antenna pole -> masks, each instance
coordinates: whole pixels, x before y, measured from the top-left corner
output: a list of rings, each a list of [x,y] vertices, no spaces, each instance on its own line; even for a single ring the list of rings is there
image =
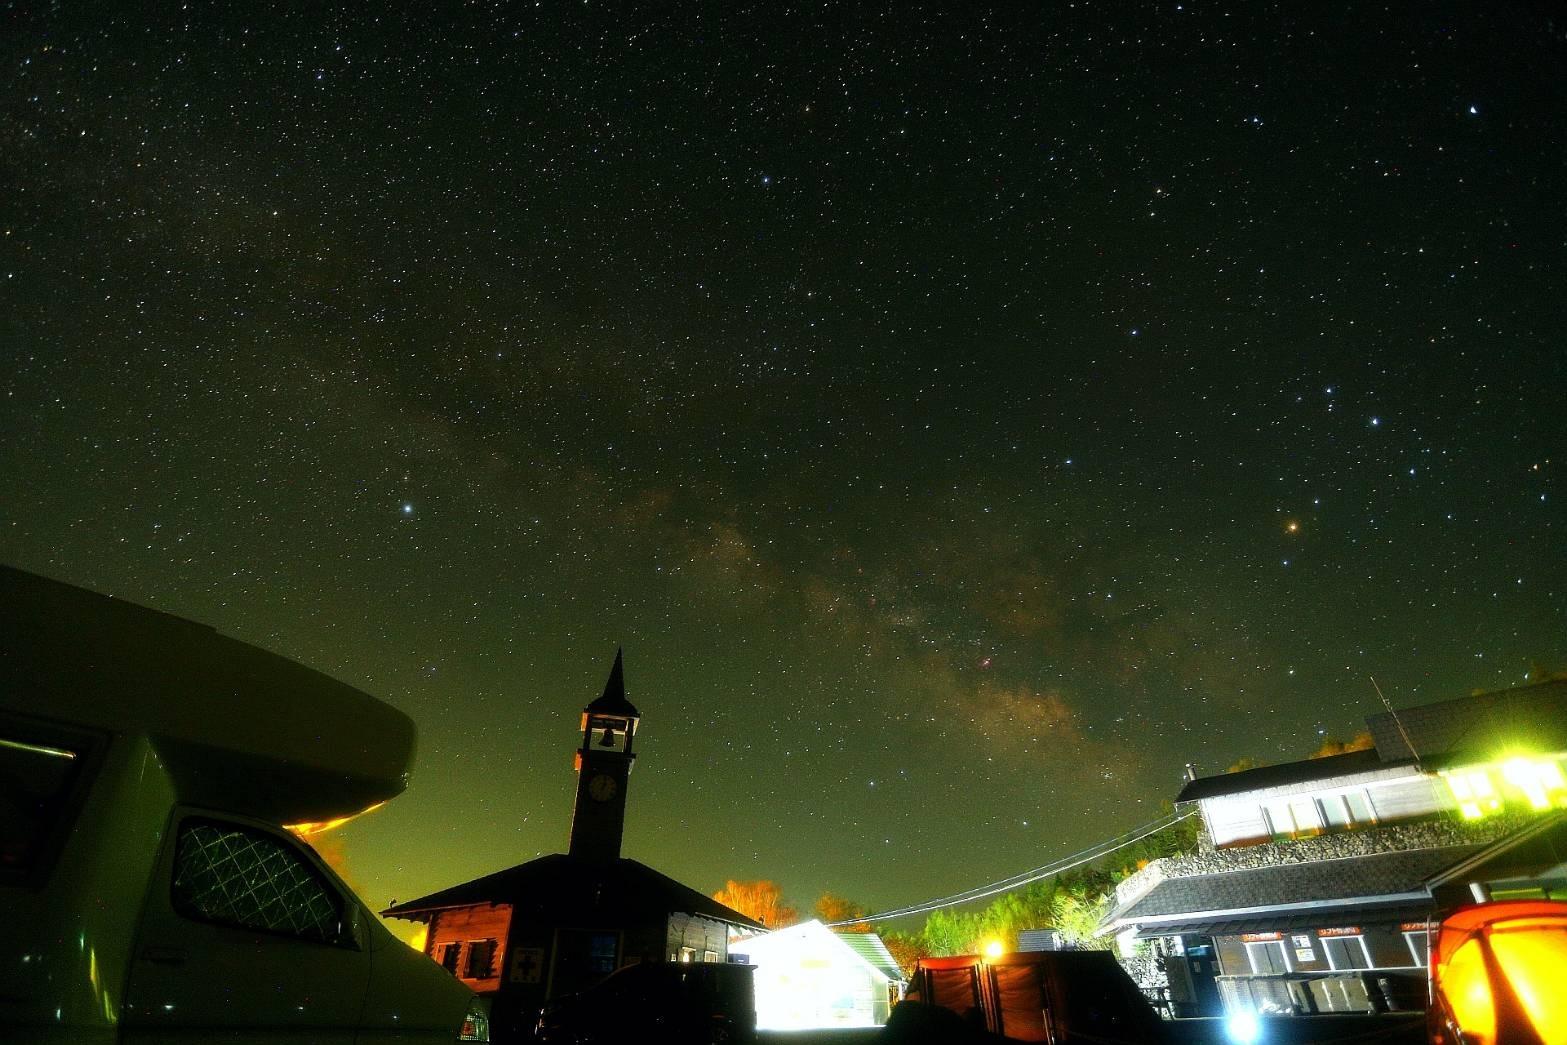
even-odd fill
[[[1374,677],[1367,675],[1374,689],[1386,709],[1391,715],[1404,741],[1415,761],[1417,771],[1424,773],[1419,754],[1412,742],[1409,735],[1397,713],[1379,687]]]

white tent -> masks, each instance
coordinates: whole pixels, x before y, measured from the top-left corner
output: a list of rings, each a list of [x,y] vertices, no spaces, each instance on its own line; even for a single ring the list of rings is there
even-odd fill
[[[757,1024],[760,1029],[798,1029],[878,1026],[887,1022],[890,978],[819,921],[810,922],[729,943],[730,956],[746,955],[755,969]]]

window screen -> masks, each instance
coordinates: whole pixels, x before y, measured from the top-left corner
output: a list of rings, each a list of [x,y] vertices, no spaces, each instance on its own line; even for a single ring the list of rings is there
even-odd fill
[[[318,877],[303,855],[275,836],[233,825],[189,819],[181,824],[177,844],[172,892],[173,907],[186,916],[247,929],[267,931],[323,943],[345,943],[341,899]]]
[[[1357,936],[1325,938],[1320,941],[1332,967],[1336,970],[1363,969],[1371,967],[1363,939]]]

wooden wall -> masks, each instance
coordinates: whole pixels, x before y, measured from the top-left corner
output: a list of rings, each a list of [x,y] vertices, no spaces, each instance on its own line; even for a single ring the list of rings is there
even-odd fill
[[[426,952],[439,963],[444,946],[458,943],[462,948],[458,957],[457,976],[477,992],[490,992],[499,988],[506,954],[512,910],[509,904],[483,904],[438,912],[431,921],[426,943]],[[467,976],[472,943],[485,940],[495,940],[487,975],[474,977]]]

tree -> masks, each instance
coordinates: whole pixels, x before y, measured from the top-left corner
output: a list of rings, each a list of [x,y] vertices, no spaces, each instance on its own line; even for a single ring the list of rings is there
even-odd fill
[[[1312,759],[1322,758],[1345,753],[1371,749],[1375,744],[1369,731],[1362,730],[1348,741],[1341,741],[1333,735],[1326,735],[1316,750],[1308,757]]]
[[[916,963],[921,958],[930,956],[932,952],[923,933],[908,933],[882,927],[879,933],[880,938],[902,971],[905,978],[912,978]]]
[[[795,924],[798,920],[798,911],[784,903],[780,886],[772,880],[757,880],[743,881],[727,880],[725,888],[712,895],[716,901],[760,922],[771,930]]]
[[[870,912],[865,906],[829,892],[824,892],[817,900],[814,907],[816,917],[835,931],[861,933],[872,931],[872,926],[864,920]],[[846,923],[837,926],[833,923]]]

